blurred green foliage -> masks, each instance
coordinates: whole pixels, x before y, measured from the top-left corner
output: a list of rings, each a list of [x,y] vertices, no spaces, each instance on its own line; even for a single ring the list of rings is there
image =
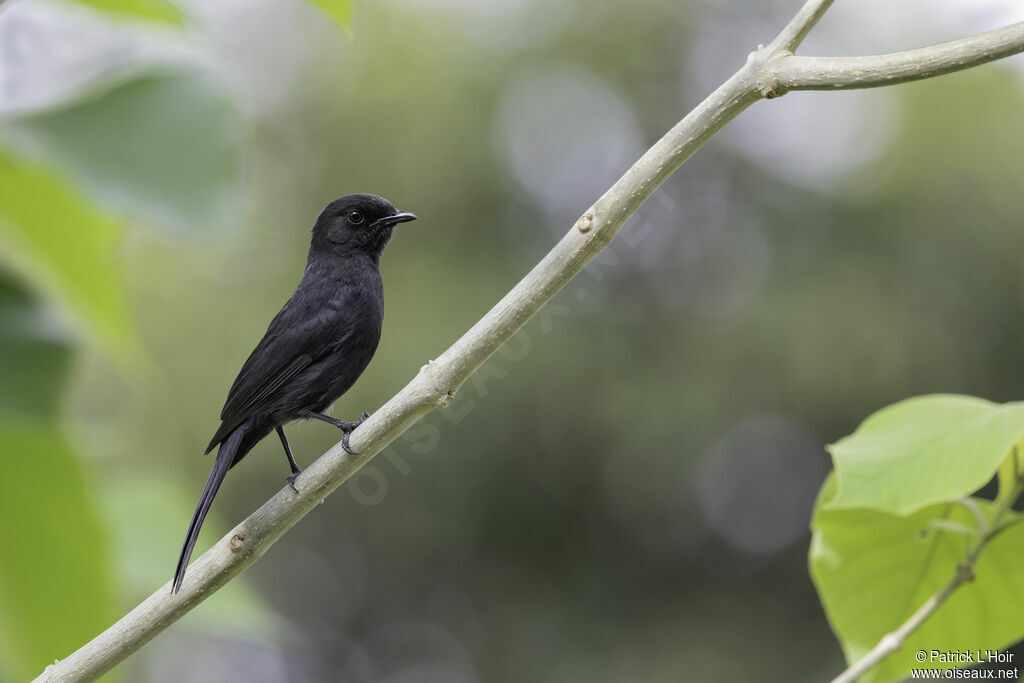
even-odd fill
[[[8,143],[65,168],[74,180],[96,198],[130,216],[144,217],[148,224],[190,237],[208,234],[210,230],[237,226],[243,126],[223,84],[202,73],[182,71],[140,75],[56,109],[19,117],[6,128]],[[46,195],[21,193],[29,203]],[[109,240],[104,253],[111,255]],[[52,224],[46,216],[35,218]]]
[[[3,372],[4,382],[0,384],[0,414],[23,418],[44,418],[57,414],[71,357],[71,339],[51,310],[42,305],[5,273],[0,279],[0,366]]]
[[[4,475],[0,479],[0,514],[6,522],[0,526],[0,547],[4,548],[0,569],[0,648],[3,664],[0,674],[26,681],[54,659],[54,652],[73,649],[85,635],[105,626],[113,615],[113,572],[107,551],[107,535],[82,474],[80,461],[69,446],[63,429],[54,418],[64,387],[71,349],[66,333],[50,311],[7,277],[0,277],[0,413],[0,450],[3,454]],[[47,482],[47,497],[41,498],[33,482]]]
[[[114,616],[113,570],[108,555],[107,532],[100,523],[89,489],[83,482],[79,464],[59,426],[45,421],[25,421],[0,416],[0,440],[4,453],[4,475],[0,480],[0,513],[7,522],[0,529],[0,543],[6,550],[0,569],[0,642],[4,654],[4,669],[14,680],[30,680],[57,657],[53,654],[74,651],[84,638],[110,624]],[[47,481],[47,496],[41,499],[35,487],[25,482]]]
[[[310,0],[340,26],[344,28],[348,28],[351,20],[351,3],[347,0]]]
[[[31,280],[57,306],[74,314],[77,321],[116,357],[129,353],[136,342],[130,322],[119,267],[114,254],[123,233],[122,226],[86,199],[51,170],[16,159],[0,150],[0,229],[4,242],[4,261]]]
[[[180,9],[173,3],[166,0],[74,0],[74,2],[100,10],[129,17],[169,23],[173,25],[180,25],[183,21],[183,15]]]

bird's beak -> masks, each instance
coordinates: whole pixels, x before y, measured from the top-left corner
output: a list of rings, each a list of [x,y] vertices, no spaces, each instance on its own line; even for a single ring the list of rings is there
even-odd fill
[[[400,223],[412,221],[418,218],[414,213],[400,211],[396,213],[377,220],[371,227],[373,228],[387,226],[392,226]]]

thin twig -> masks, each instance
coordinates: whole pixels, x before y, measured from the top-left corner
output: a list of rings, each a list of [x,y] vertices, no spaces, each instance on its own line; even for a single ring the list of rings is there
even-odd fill
[[[600,251],[611,241],[623,224],[669,175],[734,117],[758,99],[779,95],[777,83],[789,83],[788,90],[810,84],[809,64],[790,53],[829,5],[829,1],[811,0],[770,46],[751,54],[744,66],[654,144],[575,224],[555,246],[498,304],[435,361],[424,366],[413,380],[352,434],[352,446],[360,455],[350,457],[338,444],[305,470],[298,482],[299,493],[285,487],[193,563],[179,593],[172,594],[168,583],[101,634],[62,661],[48,667],[36,681],[92,680],[112,668],[257,560],[285,532],[369,460],[426,414],[449,403],[464,381]],[[959,43],[960,69],[1024,49],[1024,32],[1015,38],[996,31]],[[828,62],[835,77],[835,87],[866,87],[883,83],[862,79],[863,85],[847,84],[848,73]],[[926,67],[913,78],[948,72],[953,67]],[[894,66],[902,74],[905,67]]]
[[[986,524],[988,523],[983,511],[977,501],[973,498],[969,496],[958,499],[955,502],[969,511],[974,518],[978,529],[984,529]]]
[[[793,18],[772,42],[768,45],[767,50],[772,53],[794,53],[799,46],[835,0],[808,0]]]
[[[932,596],[902,625],[896,630],[884,636],[874,648],[834,679],[831,683],[854,683],[860,677],[879,664],[884,659],[900,649],[908,636],[925,622],[960,586],[973,578],[972,568],[962,563],[957,568],[954,578],[938,592]]]

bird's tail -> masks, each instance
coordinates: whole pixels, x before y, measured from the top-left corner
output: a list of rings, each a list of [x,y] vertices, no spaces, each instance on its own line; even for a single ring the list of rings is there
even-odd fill
[[[228,471],[234,462],[241,441],[244,434],[245,429],[235,429],[222,443],[218,451],[213,468],[205,485],[192,518],[178,562],[175,573],[172,591],[176,594],[181,586],[185,573],[202,525],[215,497]]]

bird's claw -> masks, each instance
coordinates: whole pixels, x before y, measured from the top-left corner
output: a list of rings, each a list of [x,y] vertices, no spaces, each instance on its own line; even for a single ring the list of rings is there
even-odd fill
[[[343,449],[350,455],[358,455],[358,452],[351,449],[350,442],[350,434],[366,420],[370,417],[369,413],[364,411],[361,415],[360,418],[353,422],[347,424],[347,428],[342,427],[343,432],[343,436],[341,441]]]
[[[288,484],[295,493],[299,493],[299,491],[295,485],[295,482],[301,473],[301,471],[295,471],[286,478]]]
[[[348,430],[344,430],[341,442],[344,451],[351,455],[358,455],[358,452],[351,449],[350,444],[350,435],[352,431],[354,431],[355,427]]]

